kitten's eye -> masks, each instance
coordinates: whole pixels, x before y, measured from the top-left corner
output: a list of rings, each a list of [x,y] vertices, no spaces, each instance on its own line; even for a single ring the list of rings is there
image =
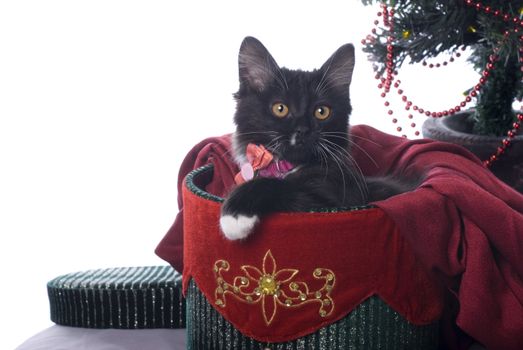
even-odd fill
[[[320,106],[315,109],[314,114],[315,117],[320,120],[324,120],[328,118],[331,114],[331,110],[329,107],[325,106]]]
[[[275,116],[279,118],[283,118],[287,116],[289,112],[289,108],[284,104],[280,102],[276,103],[275,102],[272,106],[272,112]]]

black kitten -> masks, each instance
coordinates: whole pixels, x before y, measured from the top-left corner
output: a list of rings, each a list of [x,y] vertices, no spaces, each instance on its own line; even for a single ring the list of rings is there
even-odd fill
[[[265,47],[256,38],[246,37],[241,46],[239,56],[240,89],[235,95],[238,104],[235,119],[237,129],[233,137],[234,150],[236,158],[244,170],[246,181],[232,191],[223,204],[220,225],[225,236],[231,240],[244,238],[249,235],[261,217],[272,212],[306,211],[322,208],[346,207],[364,205],[371,201],[382,199],[403,191],[400,185],[378,179],[363,178],[349,151],[350,142],[348,128],[351,109],[349,91],[354,65],[354,48],[350,43],[341,47],[317,70],[310,72],[280,68]],[[247,155],[249,147],[263,153],[272,154],[273,160],[264,171],[249,164]],[[259,144],[266,148],[259,150]]]

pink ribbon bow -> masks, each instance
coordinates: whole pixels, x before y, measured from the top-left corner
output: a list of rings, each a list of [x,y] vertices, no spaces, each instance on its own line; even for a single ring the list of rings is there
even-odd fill
[[[290,162],[283,160],[274,161],[274,156],[262,145],[251,144],[247,144],[246,152],[247,162],[241,165],[241,170],[235,177],[235,183],[240,184],[253,179],[256,176],[269,177],[282,178],[295,167]]]

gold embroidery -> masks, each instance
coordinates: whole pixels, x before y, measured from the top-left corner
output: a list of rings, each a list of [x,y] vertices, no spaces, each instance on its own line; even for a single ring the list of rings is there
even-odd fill
[[[323,286],[318,290],[310,291],[307,283],[300,281],[291,281],[300,271],[296,269],[277,269],[276,261],[269,249],[263,258],[261,270],[254,266],[244,265],[240,267],[245,276],[235,276],[231,285],[221,274],[230,270],[230,264],[224,260],[219,260],[215,262],[213,269],[217,285],[215,292],[215,305],[223,308],[226,307],[226,296],[230,295],[242,302],[252,305],[262,303],[262,315],[267,326],[271,324],[277,312],[278,306],[286,308],[296,308],[311,303],[319,304],[318,315],[323,318],[332,314],[335,304],[331,297],[331,293],[335,285],[335,275],[333,271],[323,268],[315,268],[312,275],[315,279],[323,280]]]

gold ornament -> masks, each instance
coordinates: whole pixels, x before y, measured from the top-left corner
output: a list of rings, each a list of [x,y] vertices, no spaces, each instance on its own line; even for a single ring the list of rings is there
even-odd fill
[[[409,39],[411,35],[411,32],[408,30],[404,30],[402,33],[402,38],[405,39]]]
[[[469,26],[467,29],[468,32],[472,33],[476,33],[477,31],[477,29],[473,26]]]
[[[334,310],[334,301],[330,295],[335,285],[335,275],[333,271],[325,268],[316,268],[312,274],[314,279],[323,281],[323,285],[317,290],[310,290],[307,282],[293,281],[299,270],[295,269],[278,269],[274,257],[269,249],[262,260],[261,269],[250,265],[244,265],[240,267],[245,275],[234,277],[232,283],[227,282],[221,273],[229,271],[230,265],[226,260],[219,260],[215,262],[213,269],[217,285],[215,292],[215,305],[225,309],[227,305],[226,297],[230,296],[237,300],[250,305],[261,304],[262,313],[265,323],[268,327],[275,318],[278,307],[292,309],[315,302],[319,307],[318,313],[321,318],[329,316]]]

